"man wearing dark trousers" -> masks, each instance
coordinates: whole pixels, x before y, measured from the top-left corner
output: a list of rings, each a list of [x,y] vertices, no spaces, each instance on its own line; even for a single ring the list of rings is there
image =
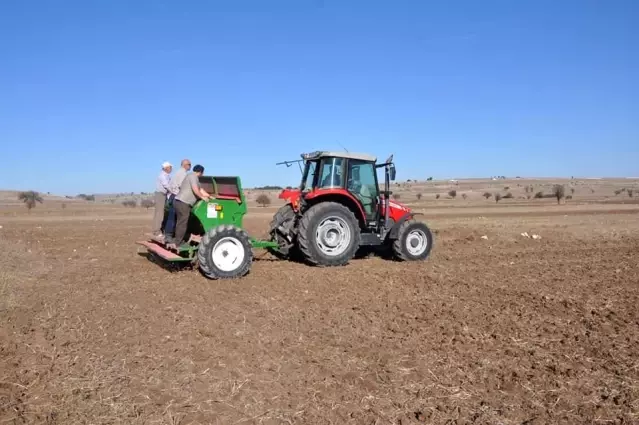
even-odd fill
[[[176,218],[175,235],[167,246],[174,249],[187,242],[185,239],[192,206],[196,203],[198,199],[208,200],[212,197],[202,189],[199,180],[204,171],[204,167],[199,164],[193,167],[193,172],[187,174],[180,186],[180,189],[173,202],[176,214]]]
[[[169,208],[164,229],[164,234],[170,237],[174,236],[176,221],[176,213],[173,204],[175,197],[179,192],[182,183],[188,172],[191,168],[191,161],[187,159],[183,159],[181,162],[181,166],[170,181],[169,189],[170,193],[168,200],[168,206]]]

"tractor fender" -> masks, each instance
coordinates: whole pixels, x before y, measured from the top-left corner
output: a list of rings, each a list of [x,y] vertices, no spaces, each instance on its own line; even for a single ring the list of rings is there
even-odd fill
[[[392,239],[396,239],[398,235],[399,229],[403,223],[409,219],[413,218],[416,215],[424,215],[421,213],[414,212],[410,211],[412,212],[408,212],[401,216],[401,218],[394,224],[389,233],[389,238]]]

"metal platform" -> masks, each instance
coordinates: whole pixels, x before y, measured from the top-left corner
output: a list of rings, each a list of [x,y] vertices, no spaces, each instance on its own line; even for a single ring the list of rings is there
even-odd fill
[[[137,241],[136,243],[145,247],[147,250],[156,254],[165,260],[174,262],[177,261],[192,261],[192,259],[187,257],[183,257],[174,252],[168,250],[154,241]]]

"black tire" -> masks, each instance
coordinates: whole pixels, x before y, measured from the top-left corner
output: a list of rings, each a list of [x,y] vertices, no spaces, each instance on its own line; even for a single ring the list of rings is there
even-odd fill
[[[425,223],[413,220],[405,220],[400,226],[397,237],[393,242],[392,249],[396,258],[403,261],[414,261],[425,260],[429,255],[433,246],[433,237],[431,231]],[[419,245],[419,240],[420,236],[424,241],[426,246],[418,252],[411,252],[409,249],[409,244],[415,248],[415,241]],[[419,236],[416,238],[411,235],[414,231]]]
[[[298,235],[298,246],[306,261],[311,265],[324,266],[341,266],[347,264],[355,255],[360,245],[361,238],[359,224],[357,219],[351,210],[339,203],[335,202],[321,202],[311,207],[305,212],[300,221]],[[322,222],[330,217],[334,217],[338,219],[347,226],[350,234],[350,239],[344,250],[336,255],[329,255],[322,251],[318,246],[316,236],[316,232],[318,227]]]
[[[292,245],[288,246],[289,242],[276,230],[280,225],[290,230],[292,234],[295,224],[296,214],[291,205],[292,204],[286,204],[279,209],[273,217],[269,227],[269,233],[271,237],[271,240],[277,242],[282,249],[272,248],[267,248],[267,251],[277,258],[279,259],[286,260],[294,258],[299,258],[299,252],[293,239]]]
[[[253,254],[249,236],[244,230],[232,225],[221,225],[207,231],[202,238],[197,252],[198,264],[201,271],[207,278],[214,279],[229,279],[241,277],[245,275],[249,272],[253,258]],[[221,268],[214,262],[213,255],[216,244],[226,238],[240,248],[243,256],[237,264],[230,264],[235,267],[226,270]],[[225,257],[224,252],[219,253]]]

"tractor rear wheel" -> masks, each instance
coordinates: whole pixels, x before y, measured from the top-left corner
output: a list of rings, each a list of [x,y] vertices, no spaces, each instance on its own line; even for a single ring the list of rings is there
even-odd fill
[[[279,259],[292,259],[299,256],[299,252],[296,248],[295,241],[289,242],[281,232],[287,233],[292,236],[295,224],[296,214],[291,205],[292,204],[286,204],[279,209],[275,214],[270,224],[269,231],[272,240],[278,243],[279,247],[277,248],[267,248],[267,251]],[[281,227],[281,230],[277,229]]]
[[[253,256],[252,248],[248,234],[243,229],[230,225],[221,225],[211,229],[205,233],[201,240],[197,254],[199,268],[206,277],[213,279],[228,279],[240,277],[246,275],[250,268],[252,262]]]
[[[338,202],[322,202],[313,206],[305,212],[300,221],[297,239],[299,248],[306,261],[313,265],[324,266],[339,266],[347,264],[354,256],[359,247],[361,238],[358,220],[350,209]]]
[[[397,235],[397,239],[393,242],[393,252],[398,259],[405,261],[413,261],[426,259],[430,253],[433,243],[433,237],[431,232],[425,223],[413,220],[406,220],[401,224]]]

